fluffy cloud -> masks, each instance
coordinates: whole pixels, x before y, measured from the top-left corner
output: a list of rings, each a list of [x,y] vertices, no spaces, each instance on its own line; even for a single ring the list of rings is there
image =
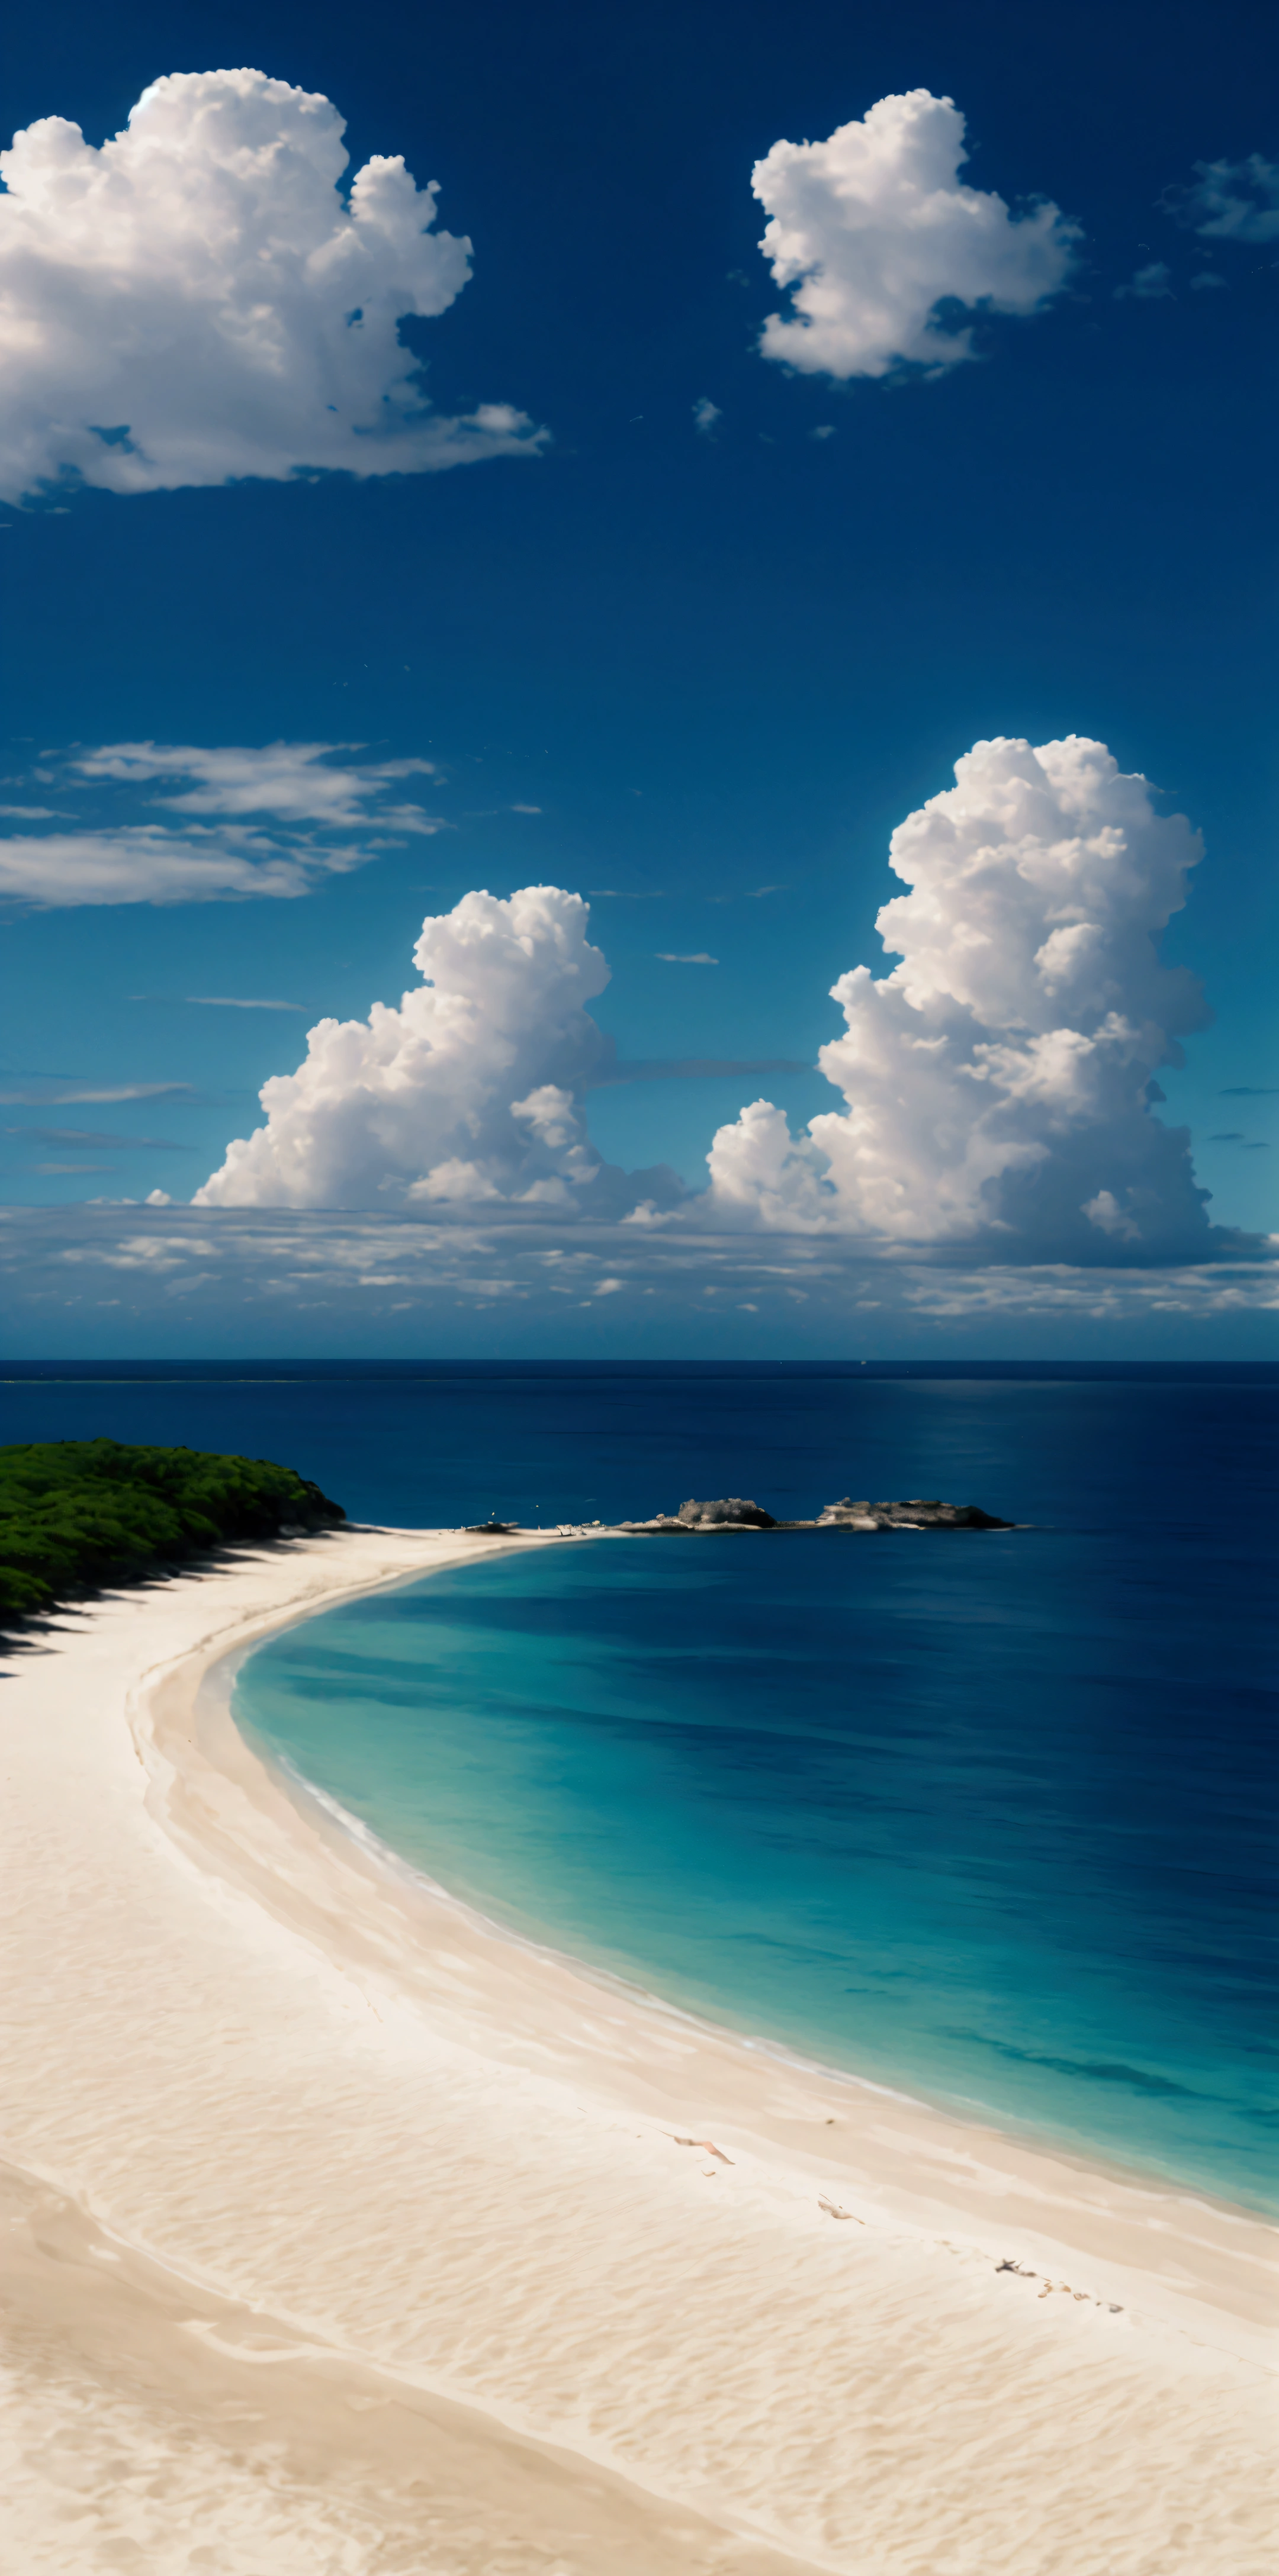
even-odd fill
[[[501,900],[481,891],[467,894],[451,913],[426,920],[413,957],[424,979],[396,1008],[375,1004],[366,1022],[323,1021],[309,1033],[307,1057],[296,1073],[267,1081],[261,1094],[267,1124],[228,1147],[225,1162],[196,1196],[201,1206],[357,1207],[389,1195],[421,1205],[505,1200],[577,1214],[585,1203],[601,1215],[656,1187],[678,1195],[673,1176],[640,1175],[629,1193],[590,1144],[579,1103],[581,1090],[609,1056],[608,1044],[583,1006],[609,981],[606,960],[587,939],[588,908],[578,895],[535,885]]]
[[[433,763],[410,759],[372,764],[332,763],[336,753],[356,746],[278,743],[264,748],[169,746],[147,742],[109,745],[76,756],[65,771],[65,787],[144,792],[143,804],[217,821],[190,820],[179,826],[134,820],[92,828],[0,836],[0,894],[39,909],[140,902],[161,904],[302,896],[324,877],[360,866],[389,837],[433,834],[446,826],[417,803],[401,801],[404,779],[433,772]],[[378,835],[341,843],[321,836],[354,827]]]
[[[1158,1119],[1156,1069],[1182,1063],[1179,1039],[1208,1017],[1197,978],[1160,962],[1158,938],[1184,897],[1200,844],[1184,817],[1160,814],[1144,777],[1123,774],[1104,744],[1073,736],[1037,747],[1015,739],[979,743],[956,764],[956,784],[907,817],[891,838],[890,862],[907,887],[877,917],[885,947],[902,962],[877,981],[863,964],[834,984],[846,1031],[821,1049],[818,1063],[842,1101],[796,1136],[772,1101],[757,1098],[713,1138],[708,1191],[691,1197],[666,1170],[626,1175],[604,1165],[586,1130],[584,1094],[619,1079],[715,1069],[703,1063],[621,1066],[586,1007],[609,979],[581,897],[550,886],[529,886],[505,900],[475,892],[424,925],[414,956],[424,982],[364,1021],[321,1021],[298,1070],[263,1086],[264,1125],[234,1144],[196,1198],[199,1207],[431,1210],[523,1221],[545,1211],[568,1239],[607,1222],[617,1242],[660,1233],[674,1245],[751,1237],[860,1247],[859,1258],[937,1256],[1000,1265],[1144,1266],[1223,1259],[1236,1241],[1210,1229],[1184,1132]],[[627,1276],[614,1250],[609,1275]]]
[[[841,378],[882,376],[901,361],[941,370],[971,356],[971,330],[944,328],[934,316],[943,299],[1023,316],[1037,310],[1064,282],[1080,228],[1048,201],[1015,218],[999,196],[960,183],[966,120],[950,99],[919,89],[883,100],[818,144],[778,141],[753,170],[753,189],[771,217],[761,243],[779,287],[794,287],[792,315],[770,315],[761,338],[762,353],[795,368]]]
[[[0,164],[7,192],[0,200],[0,495],[15,500],[70,472],[120,494],[224,482],[233,477],[285,478],[301,469],[340,469],[360,476],[433,470],[500,454],[533,453],[544,435],[508,403],[486,403],[464,419],[436,416],[425,401],[416,364],[397,336],[400,317],[441,315],[470,276],[470,242],[435,230],[436,184],[418,190],[401,157],[373,156],[341,196],[343,121],[327,99],[244,69],[166,76],[145,90],[122,133],[95,149],[67,119],[45,117],[18,134]]]
[[[1279,164],[1271,163],[1258,153],[1238,162],[1196,163],[1196,179],[1189,188],[1170,191],[1164,203],[1189,227],[1204,237],[1254,244],[1279,240]]]
[[[816,1117],[798,1140],[773,1104],[758,1100],[716,1135],[709,1159],[713,1189],[702,1213],[729,1226],[854,1231],[893,1242],[975,1240],[1007,1260],[1192,1259],[1208,1252],[1210,1234],[1184,1131],[1165,1127],[1147,1098],[1156,1067],[1182,1062],[1178,1039],[1207,1018],[1197,978],[1160,964],[1156,939],[1184,897],[1200,844],[1183,817],[1160,817],[1143,777],[1123,775],[1104,745],[1074,736],[1038,747],[1005,738],[979,744],[956,764],[956,787],[932,798],[893,833],[890,863],[912,890],[883,907],[876,926],[901,965],[880,981],[861,965],[834,984],[847,1032],[821,1049],[819,1063],[847,1107]]]

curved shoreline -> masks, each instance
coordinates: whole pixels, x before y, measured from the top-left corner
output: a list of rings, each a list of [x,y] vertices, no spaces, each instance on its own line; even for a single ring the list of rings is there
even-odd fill
[[[657,1986],[569,1949],[552,1937],[504,1921],[408,1857],[251,1727],[234,1707],[234,1682],[258,1638],[234,1648],[205,1671],[197,1699],[197,1723],[205,1702],[206,1752],[215,1768],[235,1763],[227,1728],[283,1799],[322,1840],[332,1840],[339,1851],[356,1850],[375,1874],[419,1893],[431,1909],[443,1909],[483,1940],[506,1945],[634,2009],[684,2026],[699,2042],[746,2054],[825,2088],[846,2088],[897,2104],[962,2135],[969,2132],[1051,2158],[1087,2180],[1102,2176],[1111,2186],[1174,2195],[1179,2202],[1212,2210],[1228,2225],[1240,2219],[1275,2230],[1275,2252],[1279,2259],[1279,2214],[1189,2176],[1170,2173],[1060,2131],[1028,2114],[1020,2118],[974,2097],[945,2099],[906,2075],[895,2081],[828,2059],[800,2044],[677,2001]]]
[[[1236,2576],[1263,2564],[1264,2524],[1222,2526],[1221,2487],[1250,2518],[1262,2478],[1275,2230],[1193,2192],[1119,2176],[764,2050],[535,1950],[321,1830],[197,1690],[230,1653],[340,1600],[492,1549],[447,1533],[345,1532],[109,1603],[60,1623],[58,1644],[24,1653],[4,1695],[10,1798],[13,2163],[44,2182],[25,2299],[50,2332],[69,2269],[39,2256],[39,2226],[76,2235],[79,2297],[66,2332],[85,2386],[81,2438],[137,2403],[153,2443],[165,2409],[156,2378],[205,2373],[192,2418],[236,2488],[217,2414],[247,2382],[270,2474],[244,2482],[243,2537],[221,2535],[219,2566],[259,2565],[268,2501],[316,2567],[345,2514],[364,2518],[355,2564],[389,2570],[392,2527],[480,2569],[503,2531],[531,2570],[557,2551],[567,2570],[826,2568],[896,2576],[937,2559],[1032,2576],[1062,2564],[1119,2571],[1178,2558],[1175,2530],[1193,2530],[1195,2569]],[[68,2571],[100,2565],[36,2508],[22,2563]],[[116,2313],[126,2292],[155,2311],[134,2387]],[[1099,2549],[1097,2479],[1113,2475],[1126,2502]],[[327,2433],[321,2454],[296,2429],[320,2382]],[[53,2379],[34,2367],[22,2384],[38,2416],[56,2414]],[[94,2315],[115,2301],[101,2362],[86,2360]]]
[[[464,1896],[437,1874],[430,1855],[414,1860],[332,1790],[323,1787],[257,1723],[251,1707],[235,1707],[235,1687],[241,1668],[260,1639],[237,1647],[209,1668],[201,1685],[212,1715],[224,1716],[290,1804],[299,1806],[314,1830],[358,1847],[374,1868],[420,1889],[427,1900],[453,1910],[481,1936],[510,1944],[636,2007],[673,2017],[710,2044],[749,2052],[826,2086],[845,2086],[900,2103],[951,2129],[997,2137],[1123,2187],[1169,2193],[1216,2210],[1227,2222],[1241,2217],[1279,2231],[1279,2206],[1232,2191],[1226,2183],[1160,2163],[1157,2155],[1094,2139],[1083,2127],[1014,2109],[973,2092],[931,2088],[927,2078],[909,2069],[877,2069],[822,2053],[821,2043],[754,2026],[748,2011],[713,1995],[700,2002],[676,1999],[643,1963],[612,1965],[525,1910],[523,1922],[490,1911],[482,1894]],[[519,1553],[525,1543],[555,1536],[563,1543],[634,1536],[631,1526],[576,1525],[553,1532],[511,1533],[503,1545],[492,1543],[492,1555]],[[306,1618],[285,1623],[289,1630],[306,1626]]]

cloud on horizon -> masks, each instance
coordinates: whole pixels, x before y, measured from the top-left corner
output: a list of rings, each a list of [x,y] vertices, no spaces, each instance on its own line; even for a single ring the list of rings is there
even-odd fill
[[[122,495],[337,469],[360,477],[433,471],[495,456],[538,453],[547,434],[506,401],[451,419],[429,408],[418,363],[399,340],[399,319],[442,315],[470,278],[470,241],[435,230],[437,184],[418,190],[401,157],[372,156],[341,195],[344,122],[328,99],[246,68],[160,77],[139,98],[123,131],[95,149],[68,119],[45,116],[17,134],[0,161],[7,192],[0,197],[0,496],[15,502],[75,478]]]
[[[589,1200],[592,1212],[619,1213],[649,1192],[671,1202],[681,1194],[675,1175],[653,1172],[628,1181],[598,1155],[588,1136],[580,1096],[612,1064],[612,1048],[584,1007],[609,981],[608,963],[586,937],[589,909],[581,897],[554,887],[526,887],[506,899],[472,891],[448,914],[427,919],[413,955],[424,982],[404,995],[398,1008],[375,1004],[366,1022],[323,1020],[309,1033],[307,1058],[294,1074],[275,1077],[261,1089],[266,1125],[228,1146],[225,1162],[196,1195],[196,1205],[358,1207],[388,1199],[466,1202],[505,1200],[556,1208],[572,1219]]]
[[[232,1143],[195,1205],[320,1208],[425,1205],[555,1207],[566,1225],[609,1217],[639,1228],[846,1237],[889,1248],[963,1246],[975,1261],[1102,1265],[1214,1259],[1237,1241],[1210,1228],[1185,1131],[1161,1123],[1156,1069],[1184,1062],[1180,1041],[1209,1017],[1197,977],[1160,963],[1158,938],[1183,901],[1201,845],[1184,816],[1161,816],[1144,777],[1122,774],[1105,745],[1075,736],[1037,747],[1005,737],[978,744],[955,765],[955,783],[905,819],[892,836],[889,862],[910,890],[883,907],[876,926],[898,966],[878,980],[861,964],[833,984],[847,1027],[817,1058],[842,1103],[793,1136],[783,1112],[761,1097],[715,1134],[708,1156],[710,1191],[690,1195],[670,1172],[624,1174],[604,1164],[588,1136],[588,1091],[629,1077],[586,1008],[610,977],[581,897],[552,886],[526,887],[505,900],[478,891],[424,924],[414,957],[425,982],[362,1021],[322,1020],[310,1034],[305,1062],[263,1086],[264,1126]]]
[[[1158,1067],[1184,1063],[1179,1040],[1210,1017],[1196,976],[1161,965],[1156,941],[1181,905],[1202,846],[1184,817],[1158,815],[1146,779],[1121,773],[1105,745],[1074,736],[1041,746],[997,737],[955,763],[956,786],[930,799],[893,832],[889,862],[910,888],[876,916],[885,947],[903,961],[885,980],[860,965],[831,988],[846,1013],[846,1034],[819,1050],[819,1067],[845,1095],[846,1110],[815,1117],[798,1140],[769,1101],[757,1101],[717,1134],[711,1150],[712,1200],[727,1224],[845,1229],[916,1241],[979,1240],[1018,1259],[1122,1257],[1193,1259],[1209,1253],[1211,1232],[1191,1161],[1188,1131],[1169,1129],[1154,1115],[1149,1090]]]
[[[1018,1340],[1033,1355],[1044,1342],[1114,1350],[1115,1328],[1129,1328],[1136,1350],[1230,1345],[1242,1327],[1253,1341],[1279,1306],[1279,1241],[1247,1245],[1219,1261],[1111,1268],[989,1260],[796,1234],[728,1235],[694,1223],[654,1229],[586,1220],[568,1237],[554,1208],[495,1206],[477,1211],[441,1203],[394,1213],[172,1206],[157,1191],[147,1203],[0,1209],[0,1261],[11,1350],[36,1356],[103,1347],[321,1353],[493,1349],[493,1316],[501,1315],[502,1348],[536,1354],[598,1349],[633,1355],[670,1349],[673,1329],[690,1355],[703,1348],[765,1354],[935,1348],[953,1330],[967,1350]]]
[[[762,355],[803,371],[837,378],[880,377],[905,363],[940,372],[973,356],[971,328],[947,329],[936,318],[943,301],[1024,317],[1037,311],[1065,282],[1081,228],[1047,200],[1014,217],[999,195],[975,190],[958,180],[965,153],[965,118],[950,99],[922,89],[887,97],[819,143],[778,141],[755,166],[751,186],[770,217],[761,244],[778,286],[792,289],[792,312],[768,317],[760,339]]]

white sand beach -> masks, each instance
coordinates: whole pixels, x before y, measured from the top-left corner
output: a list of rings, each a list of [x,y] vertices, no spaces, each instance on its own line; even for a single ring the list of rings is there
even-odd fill
[[[488,1550],[491,1542],[443,1533],[345,1531],[292,1542],[66,1613],[3,1660],[4,2250],[7,2392],[0,2443],[2,2566],[26,2576],[197,2576],[699,2576],[773,2576],[811,2568],[863,2576],[1258,2576],[1273,2563],[1279,2230],[1191,2193],[1095,2167],[749,2046],[506,1937],[287,1795],[200,1685],[235,1647],[341,1597]]]

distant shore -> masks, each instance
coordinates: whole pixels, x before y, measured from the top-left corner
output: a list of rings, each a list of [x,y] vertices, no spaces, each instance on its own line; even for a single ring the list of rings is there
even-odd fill
[[[1263,2499],[1272,2423],[1277,2230],[1189,2191],[1120,2175],[759,2049],[512,1939],[347,1833],[304,1791],[289,1796],[233,1727],[215,1669],[257,1638],[358,1593],[494,1553],[492,1537],[343,1528],[72,1611],[7,1657],[4,1680],[6,1960],[11,2407],[10,2550],[31,2576],[96,2576],[108,2545],[131,2538],[148,2567],[184,2563],[148,2540],[146,2495],[163,2493],[155,2533],[203,2543],[222,2576],[331,2567],[564,2570],[564,2576],[773,2576],[806,2568],[885,2576],[937,2569],[1260,2576],[1271,2528]],[[556,1535],[524,1532],[496,1545],[555,1546]]]

